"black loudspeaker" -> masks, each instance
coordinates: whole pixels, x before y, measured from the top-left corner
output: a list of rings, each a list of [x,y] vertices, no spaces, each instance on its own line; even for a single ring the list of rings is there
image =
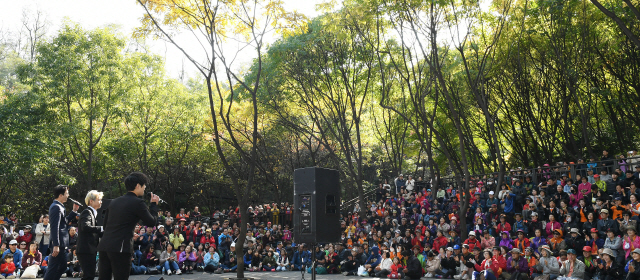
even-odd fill
[[[99,226],[104,226],[104,218],[107,210],[112,199],[103,199],[102,202],[101,208],[97,210],[98,216],[97,214],[96,221],[96,225]]]
[[[164,280],[164,278],[159,276],[152,276],[147,279],[148,280]]]
[[[315,167],[296,169],[294,173],[294,237],[296,243],[327,243],[340,241],[340,190],[339,173],[337,170]]]

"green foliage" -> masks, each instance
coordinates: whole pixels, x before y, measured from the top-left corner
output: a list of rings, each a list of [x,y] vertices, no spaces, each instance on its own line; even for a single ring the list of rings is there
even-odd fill
[[[0,46],[0,206],[32,218],[43,212],[50,199],[45,190],[59,183],[72,184],[72,197],[81,197],[90,187],[107,192],[107,198],[123,194],[122,178],[132,171],[143,171],[153,178],[148,188],[169,201],[168,209],[199,205],[205,212],[236,203],[233,186],[253,180],[256,187],[248,194],[249,202],[291,201],[293,171],[299,167],[322,166],[341,170],[345,198],[359,197],[366,188],[401,172],[429,178],[500,171],[515,166],[533,166],[585,157],[596,157],[603,148],[614,154],[637,148],[639,143],[634,136],[640,133],[640,51],[618,26],[588,1],[492,1],[488,6],[472,1],[395,1],[345,0],[340,10],[325,13],[272,44],[251,66],[245,76],[224,80],[210,101],[206,81],[192,78],[183,84],[167,76],[160,56],[125,51],[126,39],[111,28],[88,30],[69,22],[52,38],[39,44],[34,62],[26,63],[6,44]],[[606,7],[622,17],[628,26],[638,26],[631,9],[617,1],[602,1]],[[252,143],[253,92],[258,73],[261,80],[257,91],[258,137]],[[247,154],[256,146],[256,169],[249,168]],[[214,140],[221,140],[220,150],[227,158],[227,168],[221,161]],[[214,120],[229,127],[213,132]],[[236,175],[232,181],[228,168]]]

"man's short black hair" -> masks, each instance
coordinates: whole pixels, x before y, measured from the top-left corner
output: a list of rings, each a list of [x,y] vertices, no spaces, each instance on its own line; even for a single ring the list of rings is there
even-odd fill
[[[67,190],[68,190],[68,186],[66,185],[57,185],[53,190],[54,199],[57,199],[60,195],[64,195]]]
[[[126,177],[124,181],[127,191],[131,191],[135,190],[136,187],[139,183],[141,187],[142,186],[146,185],[148,182],[148,177],[144,174],[140,172],[133,172]]]

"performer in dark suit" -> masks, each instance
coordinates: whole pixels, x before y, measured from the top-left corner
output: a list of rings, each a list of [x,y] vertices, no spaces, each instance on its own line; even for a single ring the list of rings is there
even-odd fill
[[[78,236],[76,253],[82,269],[83,275],[82,279],[87,280],[93,280],[95,276],[97,250],[99,239],[102,234],[102,226],[96,226],[97,210],[101,208],[102,203],[103,193],[95,190],[91,190],[86,194],[85,202],[88,206],[85,210],[81,212],[78,224]]]
[[[148,208],[143,200],[138,197],[143,196],[148,180],[145,174],[138,172],[133,172],[125,180],[125,186],[128,191],[128,193],[111,201],[104,218],[104,231],[103,236],[98,246],[99,256],[99,280],[111,280],[112,276],[114,280],[121,280],[128,279],[130,271],[133,251],[133,232],[136,225],[141,220],[143,225],[150,227],[156,226],[157,220],[157,205],[159,198],[157,195],[151,194],[150,207]]]
[[[51,227],[50,230],[50,248],[52,248],[52,252],[48,260],[48,267],[43,280],[59,280],[67,268],[67,260],[66,249],[68,246],[69,237],[67,227],[67,222],[65,216],[65,208],[63,204],[66,202],[69,196],[68,186],[64,185],[59,185],[54,188],[54,195],[55,199],[49,209],[49,215]]]

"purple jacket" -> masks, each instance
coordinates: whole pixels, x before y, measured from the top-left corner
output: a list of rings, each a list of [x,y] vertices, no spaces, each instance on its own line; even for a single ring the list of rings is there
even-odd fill
[[[539,253],[538,248],[544,245],[547,245],[546,239],[543,237],[536,237],[532,239],[531,246],[534,250],[534,252]]]
[[[192,261],[196,261],[197,259],[195,252],[191,252],[188,257],[186,254],[186,252],[182,251],[178,258],[178,263],[181,264],[188,259],[188,260]]]
[[[528,263],[526,259],[522,256],[521,255],[517,263],[518,271],[522,273],[529,273]],[[507,272],[512,273],[516,272],[516,269],[517,268],[511,266],[513,257],[509,257],[507,261]]]
[[[508,232],[505,231],[501,233],[505,233],[507,236],[507,238],[505,239],[501,239],[500,243],[497,245],[501,246],[504,246],[508,248],[509,250],[513,249],[513,242],[510,238],[510,236]]]

